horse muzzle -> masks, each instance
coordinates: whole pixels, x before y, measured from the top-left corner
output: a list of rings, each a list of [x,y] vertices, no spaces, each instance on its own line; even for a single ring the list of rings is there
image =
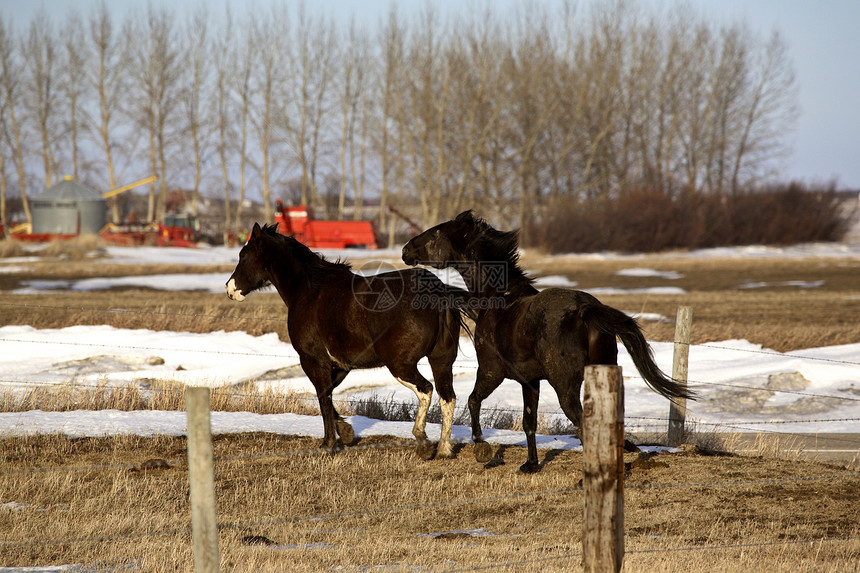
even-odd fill
[[[242,302],[246,297],[242,294],[242,291],[236,288],[235,280],[232,278],[226,283],[225,287],[228,297],[233,300]]]
[[[419,262],[415,249],[410,248],[408,244],[402,248],[402,259],[404,263],[410,266],[416,266]]]

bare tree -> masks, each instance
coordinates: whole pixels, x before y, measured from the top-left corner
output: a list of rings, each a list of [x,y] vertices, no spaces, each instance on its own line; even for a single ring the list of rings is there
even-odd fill
[[[6,112],[5,116],[8,123],[8,130],[11,134],[10,146],[12,149],[24,213],[28,224],[32,224],[32,216],[27,195],[27,176],[24,165],[25,155],[21,133],[21,127],[16,115],[16,111],[21,91],[20,77],[22,68],[15,46],[15,40],[11,26],[7,26],[0,13],[0,72]]]
[[[230,13],[222,29],[202,9],[180,21],[170,10],[151,8],[125,21],[121,33],[113,26],[105,3],[86,16],[86,42],[74,16],[55,38],[51,18],[43,11],[19,33],[6,23],[0,26],[0,75],[3,151],[0,178],[13,187],[16,173],[27,213],[26,189],[36,181],[28,170],[41,165],[48,185],[67,164],[76,175],[104,179],[106,188],[117,188],[122,169],[141,168],[135,149],[146,147],[147,168],[160,179],[149,191],[148,218],[164,216],[168,189],[188,184],[194,211],[208,176],[207,157],[217,150],[225,202],[224,231],[240,227],[247,198],[260,196],[269,209],[273,193],[287,193],[326,216],[345,218],[352,199],[354,218],[362,218],[365,196],[379,196],[378,224],[394,241],[394,220],[386,211],[391,204],[428,225],[468,207],[477,207],[507,225],[520,225],[552,211],[560,202],[610,199],[636,187],[688,192],[739,193],[765,178],[786,148],[785,134],[796,119],[796,85],[786,46],[778,34],[761,38],[742,23],[716,26],[686,5],[652,9],[621,0],[609,3],[559,3],[555,9],[539,3],[522,5],[503,18],[492,3],[444,23],[429,4],[413,18],[401,18],[394,6],[371,35],[352,24],[339,25],[300,4],[295,9],[281,2],[234,25]],[[110,200],[114,221],[119,217],[116,199]]]
[[[730,142],[735,136],[739,117],[737,112],[743,97],[744,84],[746,80],[747,36],[740,26],[734,25],[721,31],[719,45],[720,49],[706,89],[710,94],[710,122],[706,144],[706,155],[704,177],[704,187],[711,192],[724,192],[729,166],[727,160]]]
[[[236,203],[235,220],[234,226],[238,232],[241,228],[241,220],[246,194],[246,174],[248,163],[248,132],[251,120],[252,92],[251,78],[254,71],[254,34],[247,31],[243,37],[243,48],[237,48],[238,52],[235,58],[236,65],[235,72],[232,76],[232,92],[238,100],[239,108],[239,138],[237,150],[239,163],[239,196]],[[250,31],[252,27],[250,23],[245,28]],[[269,208],[268,204],[264,206],[265,210]]]
[[[7,224],[7,184],[6,163],[5,158],[7,151],[8,139],[6,113],[7,105],[5,98],[0,98],[0,227],[2,227],[0,234],[1,239],[8,233]],[[0,27],[3,26],[2,20],[0,20]]]
[[[280,6],[273,6],[267,14],[252,16],[254,63],[254,70],[249,77],[251,84],[251,93],[256,95],[250,108],[252,124],[254,126],[259,147],[259,170],[263,203],[267,210],[271,208],[271,178],[273,149],[279,140],[276,136],[276,119],[287,121],[287,115],[277,115],[279,102],[283,99],[283,87],[285,68],[284,53],[286,49],[285,43],[288,37],[289,21],[287,12]]]
[[[208,34],[209,16],[204,7],[200,7],[192,16],[186,31],[187,49],[185,59],[185,73],[181,77],[184,85],[182,96],[185,114],[185,123],[187,127],[186,137],[190,140],[193,159],[193,181],[191,203],[191,213],[197,216],[200,187],[205,153],[208,146],[211,125],[204,102],[209,85],[210,52],[212,48]]]
[[[356,125],[362,121],[363,106],[366,96],[368,46],[366,39],[357,29],[354,21],[351,21],[348,29],[346,44],[338,51],[339,73],[339,104],[341,119],[341,127],[339,151],[339,193],[337,218],[343,220],[348,182],[352,182],[354,209],[358,211],[357,199],[359,194],[358,184],[359,180],[355,172],[355,137]],[[348,170],[347,161],[348,154],[350,166]]]
[[[365,189],[367,181],[367,157],[370,146],[371,132],[371,123],[373,119],[371,108],[371,100],[367,91],[367,70],[362,69],[360,82],[359,95],[353,115],[358,116],[355,126],[360,140],[356,143],[354,137],[350,137],[350,179],[354,194],[354,201],[353,220],[362,220],[364,213]],[[356,147],[360,150],[356,154]]]
[[[63,114],[66,124],[62,132],[67,135],[68,146],[71,154],[72,174],[75,179],[80,179],[80,150],[83,133],[86,128],[87,122],[85,105],[87,101],[86,62],[89,58],[87,50],[83,20],[77,12],[73,12],[67,20],[62,30],[64,80],[62,84],[62,96]]]
[[[740,190],[741,174],[746,170],[751,178],[768,174],[762,172],[762,167],[768,165],[770,160],[786,154],[785,136],[797,119],[798,109],[796,104],[797,88],[794,71],[788,56],[787,46],[778,31],[774,31],[761,51],[754,51],[750,64],[751,69],[750,80],[745,86],[745,92],[742,104],[738,110],[739,120],[738,136],[730,151],[731,171],[730,190],[734,194]]]
[[[224,224],[223,241],[227,245],[231,229],[231,203],[230,160],[231,142],[235,135],[232,126],[234,119],[234,106],[232,101],[230,84],[235,63],[235,52],[232,40],[232,15],[228,9],[225,14],[226,26],[224,33],[214,38],[213,49],[214,84],[213,89],[215,130],[217,134],[217,146],[224,188]]]
[[[285,126],[285,135],[289,138],[290,144],[297,156],[301,173],[300,186],[301,202],[319,209],[328,216],[328,204],[320,197],[317,169],[324,141],[323,120],[328,112],[330,103],[327,99],[333,72],[332,66],[334,54],[334,25],[320,18],[316,19],[308,16],[302,3],[299,9],[293,39],[290,46],[292,91],[288,99],[292,105],[280,114],[285,118],[290,117],[295,118],[295,122]]]
[[[41,146],[41,156],[44,168],[45,187],[50,187],[55,179],[56,164],[54,145],[54,135],[57,131],[56,126],[57,117],[56,113],[58,95],[57,82],[57,71],[55,67],[58,63],[58,56],[54,28],[46,12],[43,8],[36,14],[31,22],[28,34],[22,43],[22,52],[24,59],[25,84],[27,96],[24,100],[24,106],[32,125],[37,131]]]
[[[639,118],[638,127],[635,131],[637,153],[641,156],[638,165],[641,182],[645,185],[666,191],[672,186],[673,179],[679,179],[683,171],[684,157],[681,133],[685,112],[684,104],[687,79],[695,58],[695,26],[690,10],[679,9],[670,14],[668,23],[671,33],[667,34],[659,16],[654,16],[643,28],[640,42],[634,46],[634,53],[638,54],[638,67],[635,72],[640,78],[642,90],[630,90],[631,106]]]
[[[403,134],[406,138],[406,150],[409,158],[414,190],[418,193],[424,225],[434,224],[439,220],[444,198],[448,193],[443,175],[447,169],[447,161],[445,153],[446,121],[452,94],[452,79],[444,56],[445,36],[437,14],[428,4],[421,14],[418,32],[414,41],[410,45],[405,68],[406,76],[403,99],[406,109],[397,119],[406,122]]]
[[[133,64],[130,69],[137,93],[135,115],[138,123],[145,131],[148,138],[151,170],[158,175],[158,202],[155,196],[155,185],[150,187],[147,215],[148,220],[164,220],[167,198],[167,149],[170,143],[169,123],[175,112],[178,101],[179,55],[176,36],[175,18],[169,11],[150,6],[141,25],[126,32],[127,41],[133,44]]]
[[[692,49],[687,72],[679,82],[679,105],[676,111],[680,116],[681,130],[680,137],[682,144],[681,176],[687,189],[698,191],[707,155],[704,143],[711,120],[714,103],[710,93],[701,88],[706,85],[709,72],[714,67],[713,56],[715,49],[713,35],[708,27],[700,24],[695,27],[691,44]]]
[[[116,34],[112,19],[106,4],[101,3],[89,19],[89,39],[94,55],[88,76],[90,84],[97,100],[94,104],[97,111],[91,119],[98,146],[103,154],[104,165],[107,172],[106,182],[108,189],[117,189],[117,174],[115,148],[122,144],[116,132],[117,114],[121,111],[120,104],[126,84],[125,51],[127,44],[123,43]],[[117,197],[108,198],[113,223],[120,221],[119,204]]]
[[[447,53],[448,65],[454,79],[452,119],[448,121],[450,141],[447,146],[451,151],[451,167],[449,172],[451,196],[444,215],[449,218],[467,206],[476,206],[476,191],[483,165],[479,158],[487,155],[487,147],[491,134],[500,128],[499,120],[506,100],[505,87],[497,80],[501,75],[500,59],[496,55],[504,48],[497,39],[502,35],[490,11],[457,27]]]
[[[396,111],[402,107],[400,98],[401,88],[399,83],[403,73],[402,68],[404,64],[404,41],[405,31],[396,9],[396,5],[392,5],[385,25],[380,27],[378,43],[381,47],[381,67],[375,87],[379,104],[378,115],[375,121],[379,124],[376,149],[380,164],[380,211],[378,217],[380,231],[388,229],[389,237],[389,248],[394,242],[394,229],[395,217],[391,217],[390,224],[386,225],[387,212],[389,205],[389,180],[395,158],[403,158],[402,154],[393,154],[390,148],[392,139],[391,126],[398,123],[399,113]],[[398,161],[396,165],[403,165]]]

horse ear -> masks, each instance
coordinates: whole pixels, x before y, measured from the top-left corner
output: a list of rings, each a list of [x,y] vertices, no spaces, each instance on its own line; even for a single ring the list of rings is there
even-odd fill
[[[474,221],[474,215],[472,210],[466,210],[459,214],[455,219],[455,221],[460,222],[470,222]]]
[[[261,228],[259,224],[255,222],[251,232],[251,237],[254,238],[258,237],[261,233]]]

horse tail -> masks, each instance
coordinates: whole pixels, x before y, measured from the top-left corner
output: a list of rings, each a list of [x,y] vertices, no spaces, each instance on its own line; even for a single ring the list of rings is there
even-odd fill
[[[595,298],[588,294],[586,299],[580,301],[579,309],[580,317],[588,327],[602,333],[619,337],[632,359],[635,366],[646,382],[653,390],[667,398],[683,398],[696,399],[696,394],[668,376],[659,368],[654,360],[652,349],[648,344],[636,320],[628,315],[614,308],[600,302]]]

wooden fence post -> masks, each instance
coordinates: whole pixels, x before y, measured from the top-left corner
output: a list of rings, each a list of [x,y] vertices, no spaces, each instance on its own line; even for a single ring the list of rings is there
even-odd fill
[[[688,362],[692,320],[692,307],[686,306],[680,306],[677,311],[676,326],[674,344],[672,378],[686,388],[688,376]],[[670,405],[667,438],[669,446],[678,446],[683,442],[685,435],[686,398],[671,398]]]
[[[624,463],[623,459],[624,437],[624,400],[621,368],[617,366],[586,366],[585,373],[582,437],[583,449],[583,566],[585,572],[618,572],[621,568],[624,552],[623,494]]]
[[[186,387],[185,394],[187,417],[187,441],[194,558],[195,573],[211,573],[219,571],[218,535],[214,485],[214,469],[210,419],[210,389],[205,387]]]

